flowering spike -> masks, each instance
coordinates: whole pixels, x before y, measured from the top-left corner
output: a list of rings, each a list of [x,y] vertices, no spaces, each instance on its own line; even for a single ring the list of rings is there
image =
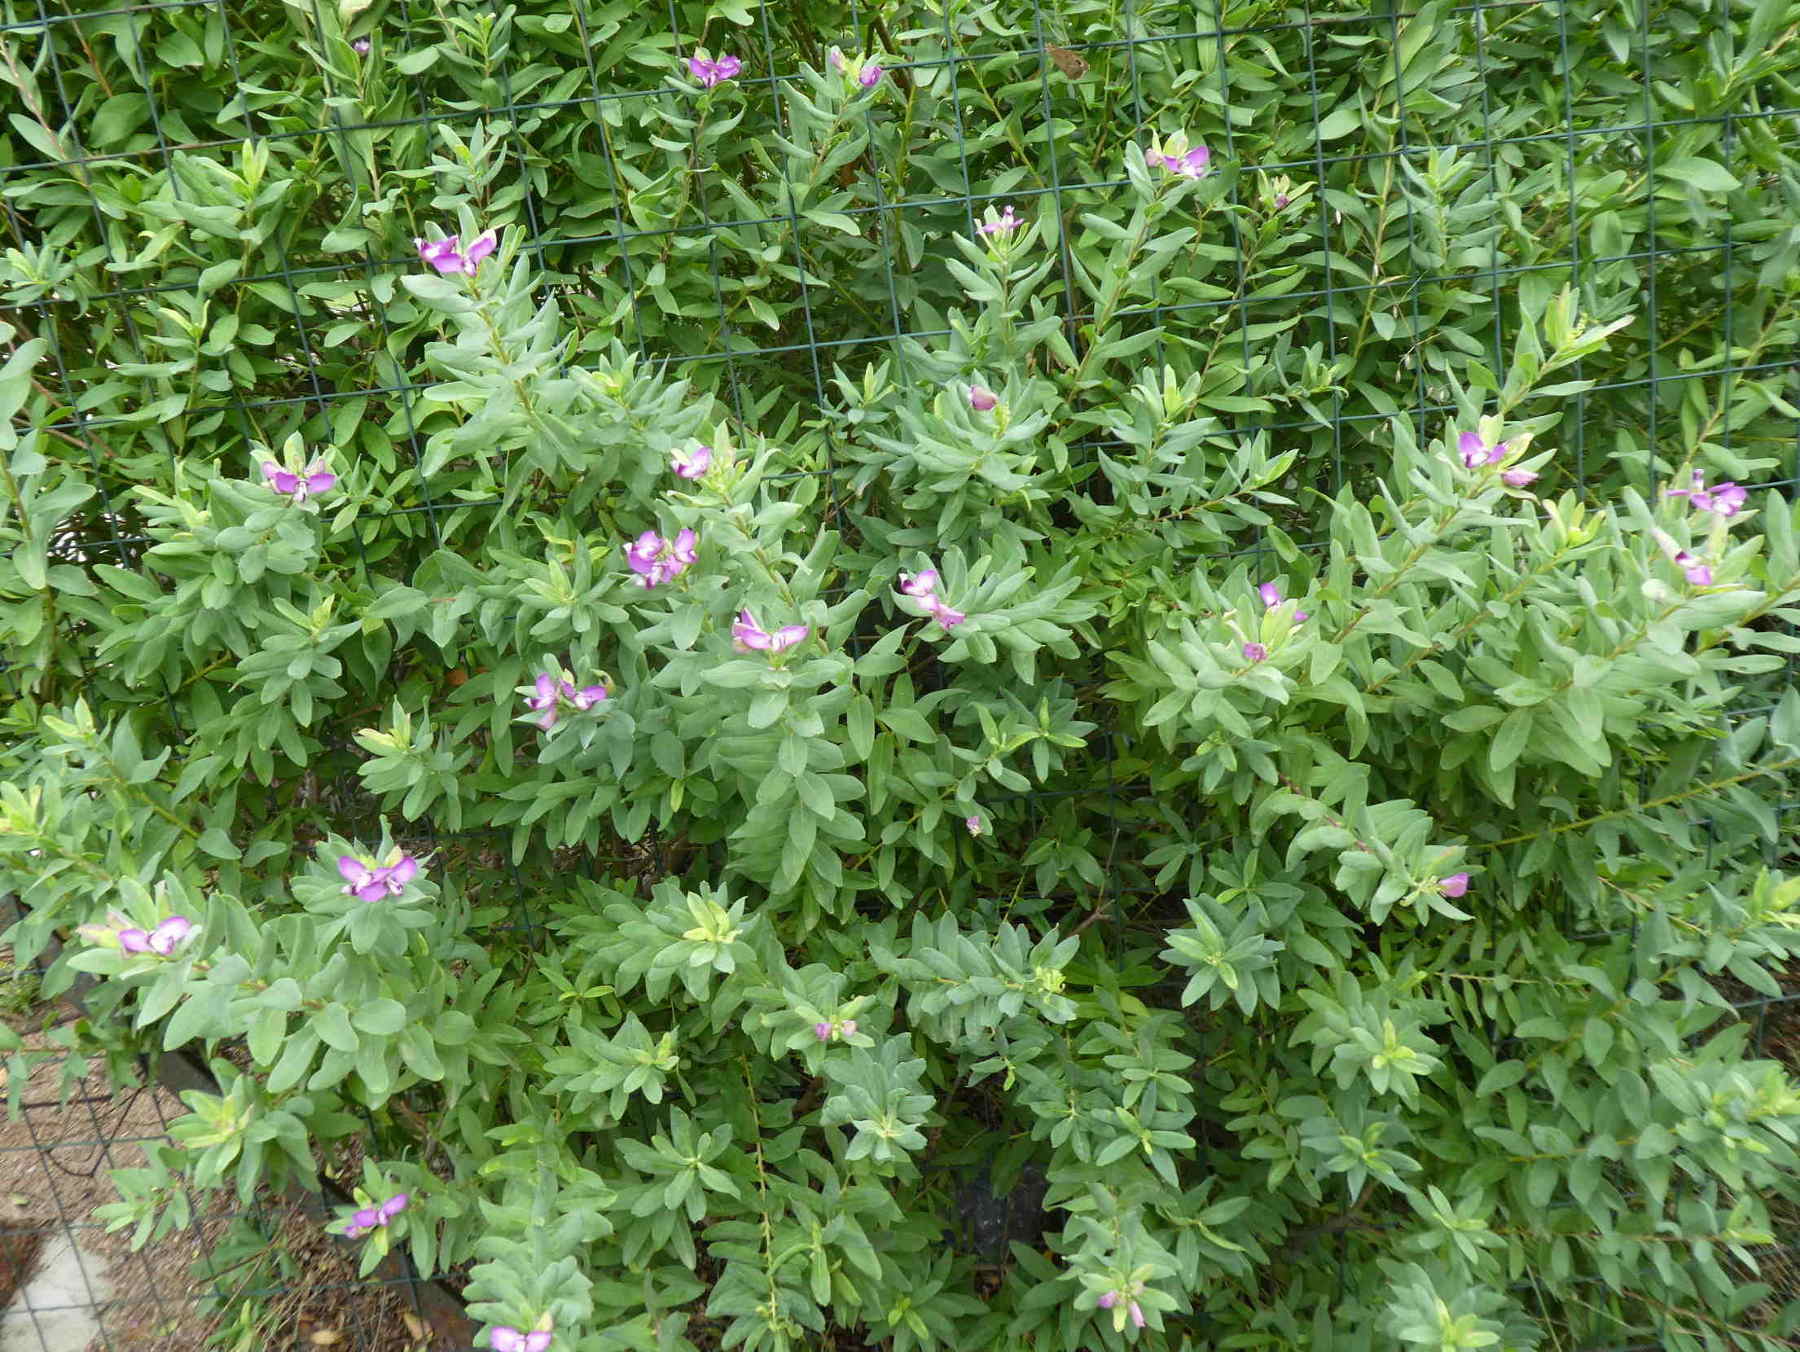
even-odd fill
[[[652,530],[642,533],[635,542],[623,547],[628,566],[638,577],[639,584],[647,589],[678,578],[696,559],[697,535],[692,529],[683,529],[673,540],[665,539]]]
[[[1018,230],[1023,223],[1017,218],[1011,205],[1007,204],[1003,208],[1000,217],[977,226],[978,235],[992,237],[1009,236]]]
[[[460,235],[453,235],[434,241],[421,237],[415,238],[415,244],[422,261],[441,274],[463,273],[473,275],[483,260],[495,251],[498,236],[494,230],[488,230],[479,235],[465,251],[460,247]]]
[[[702,87],[708,89],[736,77],[741,72],[741,61],[733,55],[723,55],[716,61],[709,60],[696,52],[687,62],[689,72]]]

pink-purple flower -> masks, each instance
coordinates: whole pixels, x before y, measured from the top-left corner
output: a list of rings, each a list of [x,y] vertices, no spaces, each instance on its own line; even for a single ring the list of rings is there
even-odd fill
[[[1007,204],[1003,208],[1000,217],[977,226],[977,233],[984,236],[1003,236],[1010,235],[1019,229],[1023,222],[1017,218],[1011,205]]]
[[[609,697],[607,687],[599,684],[578,688],[565,676],[553,676],[548,673],[540,673],[536,678],[533,695],[527,696],[527,707],[541,715],[537,721],[540,727],[547,730],[555,725],[565,704],[578,711],[586,711]]]
[[[359,55],[366,55],[370,52],[372,44],[369,38],[360,38],[355,40],[351,43],[352,49]]]
[[[510,1326],[498,1326],[491,1331],[489,1344],[493,1352],[547,1352],[551,1345],[552,1335],[550,1331],[542,1329],[524,1332]]]
[[[344,1233],[347,1237],[355,1238],[374,1229],[387,1226],[408,1204],[410,1196],[402,1191],[374,1208],[361,1208],[355,1212],[345,1226]]]
[[[272,461],[262,461],[261,472],[273,490],[292,499],[295,504],[304,502],[309,496],[317,496],[331,489],[337,481],[337,476],[324,468],[325,460],[315,460],[297,474]]]
[[[1260,642],[1250,641],[1242,644],[1242,652],[1246,660],[1252,663],[1260,663],[1268,658],[1268,648]]]
[[[1747,499],[1747,490],[1731,481],[1721,482],[1709,489],[1705,485],[1703,471],[1697,469],[1692,472],[1692,485],[1689,489],[1669,490],[1664,495],[1668,497],[1688,497],[1693,507],[1703,511],[1709,511],[1726,518],[1734,516],[1743,508]]]
[[[1205,145],[1198,145],[1179,154],[1168,154],[1155,147],[1146,152],[1146,162],[1160,167],[1168,172],[1191,178],[1200,178],[1206,171],[1210,161],[1210,151]]]
[[[813,1030],[816,1037],[820,1042],[834,1041],[854,1036],[858,1025],[854,1019],[833,1019],[815,1023]]]
[[[645,531],[634,542],[623,547],[628,566],[636,574],[639,584],[647,589],[663,584],[680,576],[696,559],[697,535],[692,529],[683,529],[672,539],[665,539],[653,531]]]
[[[873,63],[867,63],[860,70],[857,77],[860,85],[865,88],[872,88],[881,81],[884,72],[880,65]]]
[[[1523,488],[1531,484],[1539,477],[1536,472],[1521,468],[1513,468],[1502,471],[1499,477],[1502,483],[1509,488]]]
[[[979,412],[986,412],[992,410],[998,402],[998,397],[993,391],[980,384],[975,384],[970,387],[968,395],[968,402],[973,410]]]
[[[435,241],[420,237],[414,239],[421,260],[441,274],[461,273],[473,276],[482,261],[492,254],[497,246],[497,233],[489,229],[480,235],[465,249],[461,248],[459,235],[451,235]]]
[[[964,824],[971,838],[982,836],[984,829],[982,818],[978,815],[972,815],[965,818]]]
[[[1440,879],[1438,883],[1438,889],[1443,895],[1454,898],[1459,898],[1465,895],[1469,887],[1470,875],[1466,872],[1459,872]]]
[[[1481,436],[1473,432],[1464,432],[1459,435],[1458,449],[1464,467],[1470,469],[1497,463],[1507,454],[1507,443],[1490,444],[1484,441]]]
[[[1140,1329],[1144,1327],[1146,1322],[1140,1306],[1136,1300],[1132,1300],[1129,1304],[1129,1313],[1134,1327]]]
[[[1713,581],[1713,572],[1709,563],[1703,558],[1684,548],[1679,547],[1674,540],[1661,531],[1652,531],[1653,537],[1659,546],[1674,565],[1682,570],[1689,584],[1708,587]]]
[[[789,625],[772,632],[760,628],[750,610],[743,609],[731,629],[734,648],[741,653],[755,651],[777,654],[785,651],[806,638],[811,629],[805,625]]]
[[[738,75],[742,69],[740,60],[734,55],[723,55],[716,61],[710,60],[697,52],[687,60],[689,72],[702,87],[709,89]]]
[[[129,953],[152,953],[161,957],[167,957],[192,934],[193,924],[186,916],[174,915],[164,920],[148,932],[140,928],[127,928],[117,931],[117,939],[122,950]]]
[[[1283,600],[1280,583],[1276,581],[1269,581],[1258,584],[1257,590],[1265,606],[1269,608],[1282,604]],[[1296,623],[1303,622],[1309,617],[1307,612],[1296,610],[1294,617]]]
[[[1672,562],[1683,571],[1685,577],[1689,583],[1698,586],[1710,586],[1713,581],[1713,573],[1709,564],[1703,559],[1687,550],[1678,550],[1671,558]]]
[[[674,473],[679,477],[690,480],[696,480],[703,476],[711,466],[713,458],[713,449],[708,445],[701,444],[690,450],[677,449],[671,453],[671,464]]]
[[[1098,1300],[1099,1307],[1103,1309],[1112,1309],[1120,1299],[1119,1293],[1115,1290],[1109,1290],[1100,1296]]]
[[[401,853],[390,864],[379,866],[357,856],[339,856],[338,869],[347,884],[340,890],[347,895],[353,895],[365,903],[372,902],[384,896],[399,896],[404,892],[406,885],[416,877],[419,865],[415,857]]]
[[[931,616],[947,631],[963,623],[967,615],[951,607],[936,594],[939,576],[935,569],[928,569],[914,575],[901,574],[900,592],[921,601]]]

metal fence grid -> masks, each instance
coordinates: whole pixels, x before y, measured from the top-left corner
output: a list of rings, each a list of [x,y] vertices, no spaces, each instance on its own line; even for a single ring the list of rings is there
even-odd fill
[[[1327,191],[1309,200],[1321,248],[1308,285],[1273,296],[1252,290],[1251,240],[1227,224],[1237,257],[1233,295],[1122,308],[1115,319],[1252,347],[1253,325],[1299,313],[1328,360],[1362,350],[1384,323],[1396,332],[1392,410],[1338,387],[1320,405],[1324,417],[1260,421],[1242,429],[1329,447],[1333,490],[1368,469],[1367,429],[1404,416],[1420,436],[1453,408],[1403,349],[1428,328],[1421,300],[1430,288],[1460,288],[1493,314],[1486,361],[1503,370],[1517,320],[1515,289],[1538,275],[1590,292],[1596,271],[1624,266],[1641,274],[1642,346],[1568,404],[1557,476],[1581,491],[1609,477],[1607,443],[1629,417],[1655,447],[1677,426],[1694,384],[1723,415],[1718,440],[1778,459],[1758,487],[1800,484],[1800,425],[1771,413],[1734,427],[1734,384],[1778,378],[1800,396],[1800,364],[1745,337],[1738,314],[1758,291],[1754,249],[1724,212],[1710,235],[1687,221],[1660,234],[1653,180],[1662,146],[1702,122],[1720,125],[1726,167],[1739,170],[1742,133],[1760,123],[1791,139],[1800,114],[1777,93],[1712,114],[1675,115],[1656,89],[1661,35],[1679,19],[1726,26],[1738,5],[1501,0],[1433,11],[1474,37],[1482,134],[1446,142],[1423,111],[1406,108],[1403,54],[1415,10],[1395,6],[1110,2],[1081,19],[1038,0],[1011,7],[1012,31],[966,29],[959,5],[937,6],[937,30],[887,31],[892,6],[752,5],[747,26],[707,28],[744,55],[743,98],[768,102],[777,132],[786,130],[779,92],[830,38],[916,54],[889,67],[901,90],[931,90],[954,121],[961,178],[944,184],[869,175],[875,199],[844,208],[869,243],[867,285],[849,288],[814,258],[834,232],[794,210],[745,216],[701,178],[690,219],[645,226],[633,218],[632,167],[621,163],[614,141],[645,106],[684,107],[688,96],[660,76],[601,59],[628,6],[593,0],[530,0],[516,5],[400,0],[378,7],[375,60],[395,63],[393,73],[341,62],[332,0],[166,0],[94,7],[67,0],[0,0],[0,56],[10,74],[11,130],[0,128],[0,250],[94,251],[87,271],[107,282],[76,297],[12,277],[0,296],[0,321],[51,341],[51,392],[70,412],[52,431],[85,454],[102,506],[70,554],[135,567],[147,543],[122,495],[131,450],[156,446],[153,412],[110,408],[92,395],[117,351],[148,367],[166,359],[168,328],[155,307],[193,287],[190,271],[134,261],[107,199],[131,181],[171,186],[179,221],[186,160],[233,162],[246,142],[343,175],[363,197],[379,151],[389,176],[425,170],[444,129],[499,147],[471,178],[483,200],[496,201],[567,307],[591,322],[599,303],[593,277],[611,270],[630,297],[619,332],[643,358],[676,360],[750,425],[770,416],[752,390],[829,403],[832,372],[950,332],[922,319],[921,301],[941,307],[927,265],[909,255],[909,228],[971,230],[990,202],[1068,219],[1124,180],[1098,160],[1156,123],[1142,71],[1182,63],[1212,74],[1192,86],[1196,110],[1217,114],[1248,52],[1295,56],[1277,75],[1313,132],[1280,142],[1223,118],[1214,150],[1225,160],[1339,189],[1380,171],[1393,192],[1443,152],[1472,157],[1488,191],[1535,171],[1566,197],[1568,252],[1515,265],[1418,270],[1433,225],[1401,194],[1382,234],[1407,241],[1396,271],[1361,282],[1339,264],[1360,251]],[[218,291],[253,309],[282,357],[251,389],[210,390],[182,406],[191,422],[216,417],[200,454],[225,456],[301,429],[316,439],[339,419],[379,421],[415,469],[425,456],[419,339],[391,315],[391,278],[414,265],[404,231],[345,245],[322,194],[312,230],[280,241],[272,266],[248,267]],[[1597,160],[1636,165],[1644,242],[1615,251],[1600,249],[1573,186]],[[1364,43],[1391,50],[1399,117],[1393,146],[1372,147],[1325,133],[1367,72]],[[1725,357],[1685,368],[1670,358],[1691,317],[1669,313],[1658,278],[1719,276]],[[445,36],[449,19],[493,24],[501,39],[472,99],[437,67],[399,74],[400,57]],[[1619,78],[1635,81],[1642,99],[1624,118],[1588,114],[1574,53],[1597,23],[1623,35]],[[269,42],[305,42],[322,55],[311,122],[243,75]],[[750,321],[727,285],[749,247],[779,249],[790,311],[775,334]],[[656,295],[658,259],[703,250],[714,292],[711,312],[671,311]],[[1740,999],[1759,1052],[1796,1059],[1800,995]],[[48,1160],[67,1147],[105,1153],[123,1143],[100,1094],[73,1100],[83,1130],[71,1139],[33,1139],[28,1150]],[[1554,124],[1519,123],[1500,102],[1508,79],[1553,85],[1562,113]],[[500,505],[441,500],[425,480],[401,527],[438,537],[440,517]],[[600,182],[575,182],[539,145],[573,122],[577,173],[598,169]],[[1090,316],[1064,249],[1059,272],[1071,342]],[[695,45],[694,6],[667,2],[671,61]],[[225,92],[207,121],[179,91],[188,80]],[[1655,1347],[1656,1329],[1604,1326],[1587,1337]],[[356,361],[337,358],[344,323],[376,337]],[[1118,927],[1135,889],[1121,884],[1102,897]],[[50,203],[22,191],[54,171],[66,186]],[[1132,792],[1113,774],[1111,738],[1103,804]],[[1068,77],[1054,49],[1073,54],[1095,73]],[[1006,191],[983,190],[1006,170],[1022,170]],[[130,134],[101,134],[108,107]],[[1800,826],[1800,803],[1780,803],[1781,820]],[[1110,815],[1109,873],[1122,822]],[[1638,486],[1657,487],[1646,459]],[[107,104],[87,100],[94,76]]]

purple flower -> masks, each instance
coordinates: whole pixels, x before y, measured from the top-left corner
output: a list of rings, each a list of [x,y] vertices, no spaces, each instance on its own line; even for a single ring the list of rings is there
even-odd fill
[[[1682,569],[1688,582],[1697,586],[1707,586],[1712,585],[1713,575],[1711,567],[1697,556],[1685,550],[1680,550],[1672,557],[1672,561]]]
[[[356,1211],[352,1218],[352,1223],[364,1231],[374,1228],[380,1223],[377,1211],[372,1208],[364,1208]]]
[[[161,922],[147,937],[147,948],[160,956],[170,956],[176,947],[188,938],[193,928],[192,922],[183,915],[175,915]]]
[[[879,64],[869,63],[862,67],[858,75],[858,83],[865,88],[872,88],[881,81],[883,74],[883,69]]]
[[[933,618],[947,631],[963,623],[967,618],[965,614],[950,607],[934,595],[926,602]]]
[[[978,837],[982,835],[984,829],[981,817],[976,814],[965,818],[965,827],[971,837]]]
[[[399,896],[404,892],[406,884],[416,877],[418,869],[418,861],[410,855],[404,855],[394,864],[378,871],[387,894],[391,896]]]
[[[1145,1318],[1137,1300],[1129,1302],[1129,1313],[1134,1327],[1140,1329],[1145,1326]]]
[[[846,1038],[854,1036],[857,1030],[857,1022],[854,1020],[843,1020],[840,1026],[841,1035]]]
[[[1459,872],[1440,879],[1438,885],[1439,890],[1443,895],[1454,898],[1459,898],[1465,895],[1468,889],[1470,876],[1467,872]]]
[[[762,629],[756,622],[751,612],[746,609],[741,611],[731,630],[734,648],[740,652],[761,651],[773,654],[781,653],[804,639],[811,630],[805,625],[788,625],[772,633]]]
[[[972,409],[978,412],[985,412],[993,409],[998,402],[997,395],[992,391],[984,386],[978,384],[970,387],[968,395],[968,400]]]
[[[817,1039],[821,1042],[830,1041],[832,1034],[832,1026],[827,1020],[815,1023],[813,1030]]]
[[[1002,213],[998,219],[978,226],[977,233],[984,236],[995,236],[1010,235],[1020,228],[1023,223],[1016,217],[1012,206],[1008,204],[1003,207]]]
[[[1499,462],[1508,451],[1505,443],[1491,444],[1484,442],[1477,433],[1465,432],[1459,435],[1458,449],[1465,468],[1472,469]]]
[[[711,88],[738,75],[741,70],[741,61],[733,55],[724,55],[716,61],[711,61],[697,53],[688,59],[689,73],[705,88]]]
[[[1106,1291],[1099,1299],[1098,1304],[1101,1309],[1112,1309],[1120,1298],[1118,1291]]]
[[[834,46],[828,49],[827,58],[828,63],[833,70],[842,72],[845,64],[842,52],[838,47]]]
[[[461,273],[473,275],[483,260],[493,253],[497,245],[497,233],[490,229],[477,237],[465,251],[460,247],[460,237],[456,234],[434,241],[419,237],[414,240],[422,261],[441,274]]]
[[[1536,472],[1520,468],[1502,470],[1500,476],[1501,482],[1508,487],[1515,488],[1524,488],[1533,482],[1539,477]]]
[[[149,951],[148,933],[140,928],[129,928],[120,931],[117,936],[121,947],[125,952],[140,953]]]
[[[524,1334],[510,1326],[498,1326],[490,1332],[490,1348],[495,1352],[545,1352],[551,1346],[552,1334],[545,1330],[535,1330]]]
[[[1146,154],[1147,162],[1162,167],[1165,171],[1191,178],[1198,178],[1206,172],[1210,159],[1210,150],[1202,144],[1193,148],[1178,156],[1162,153],[1154,148]]]
[[[1258,663],[1266,660],[1268,653],[1266,646],[1259,642],[1245,642],[1242,647],[1243,656],[1251,663]]]
[[[679,477],[692,480],[702,477],[710,467],[713,459],[713,452],[710,446],[702,444],[691,451],[676,450],[672,453],[671,460],[674,473]]]
[[[1284,193],[1278,193],[1274,199],[1275,208],[1279,211],[1284,209],[1290,204],[1290,198]]]
[[[905,594],[917,598],[934,597],[939,576],[935,570],[929,569],[915,575],[901,574],[900,590]]]
[[[331,489],[337,481],[337,475],[324,470],[324,460],[315,460],[299,473],[292,472],[271,461],[261,462],[261,473],[276,492],[291,497],[296,504],[305,501],[308,496],[317,496]]]
[[[696,559],[697,535],[692,529],[683,529],[671,540],[660,537],[655,531],[645,531],[633,544],[622,546],[629,566],[638,576],[639,584],[648,589],[679,577]]]
[[[1695,508],[1728,518],[1736,515],[1743,507],[1747,499],[1747,490],[1731,481],[1724,481],[1709,489],[1705,487],[1703,471],[1695,469],[1692,475],[1692,488],[1684,490],[1670,490],[1664,494],[1668,497],[1688,497]]]
[[[538,721],[541,728],[548,730],[557,722],[559,693],[557,681],[548,674],[540,674],[536,679],[536,694],[527,698],[528,707],[534,711],[543,713]]]
[[[355,896],[366,904],[385,896],[397,896],[403,894],[406,884],[416,876],[419,862],[411,856],[402,854],[394,864],[373,867],[366,861],[353,856],[341,856],[338,861],[339,872],[347,881],[342,893]]]
[[[366,38],[360,38],[353,41],[351,45],[353,50],[360,55],[365,55],[369,53],[371,49],[371,41]]]
[[[341,856],[338,861],[339,873],[346,881],[346,885],[342,890],[345,894],[354,895],[364,902],[372,902],[385,893],[385,887],[381,871],[370,867],[364,860],[351,856]]]
[[[377,1216],[379,1224],[386,1225],[408,1205],[409,1195],[402,1192],[382,1203],[377,1210]]]
[[[593,685],[576,689],[565,682],[562,686],[562,692],[572,705],[579,711],[585,711],[609,697],[609,693],[604,685]]]
[[[1271,608],[1282,603],[1281,585],[1277,580],[1258,584],[1257,590],[1265,606]],[[1308,613],[1297,609],[1293,618],[1296,623],[1304,622],[1308,617]]]

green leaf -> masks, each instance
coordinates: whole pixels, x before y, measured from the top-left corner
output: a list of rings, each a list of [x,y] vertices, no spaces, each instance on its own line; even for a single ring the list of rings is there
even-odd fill
[[[380,998],[360,1006],[351,1018],[354,1027],[364,1033],[380,1036],[389,1036],[397,1033],[407,1024],[405,1007],[399,1002],[390,998]]]
[[[198,847],[214,858],[235,860],[241,857],[241,851],[231,840],[223,828],[215,826],[204,830],[197,840]]]
[[[1657,162],[1656,171],[1696,189],[1707,192],[1724,192],[1734,190],[1742,186],[1735,177],[1714,161],[1699,157],[1686,157]]]

